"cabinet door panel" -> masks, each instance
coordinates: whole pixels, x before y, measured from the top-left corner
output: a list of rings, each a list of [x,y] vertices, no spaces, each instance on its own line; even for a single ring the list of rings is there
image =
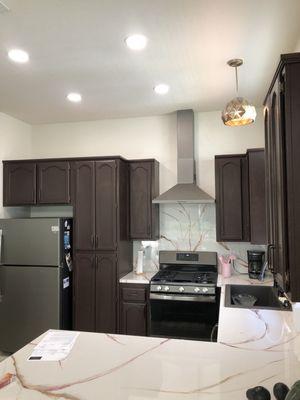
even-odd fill
[[[60,162],[38,163],[38,203],[43,204],[67,204],[70,202],[69,181],[69,162]]]
[[[75,162],[72,168],[74,169],[75,181],[74,222],[74,241],[76,250],[90,250],[94,249],[95,243],[95,184],[94,161],[84,161],[82,162]]]
[[[96,332],[116,333],[117,323],[117,288],[116,284],[117,280],[117,271],[116,254],[98,254],[96,257]]]
[[[4,196],[3,200],[4,206],[25,205],[32,205],[36,204],[36,163],[4,163],[4,175],[3,190]]]
[[[127,335],[131,335],[146,336],[147,334],[147,307],[146,303],[132,303],[122,302],[122,333]]]
[[[244,241],[243,213],[244,211],[243,200],[242,173],[242,161],[241,157],[225,157],[223,158],[216,158],[215,170],[216,178],[216,196],[217,236],[217,241]]]
[[[77,254],[75,256],[74,279],[74,296],[75,300],[74,305],[74,329],[78,330],[94,332],[95,330],[95,256],[92,254]]]
[[[274,142],[273,149],[274,164],[273,171],[273,178],[275,183],[273,196],[275,201],[273,206],[274,210],[275,228],[275,246],[274,250],[275,258],[274,265],[277,276],[277,282],[287,291],[289,291],[289,278],[287,268],[288,259],[287,242],[288,233],[286,229],[286,223],[287,219],[286,212],[286,201],[285,197],[287,192],[286,188],[285,171],[286,160],[285,159],[285,133],[284,124],[281,118],[283,118],[284,114],[281,110],[282,107],[281,102],[280,83],[277,82],[272,98],[272,110],[271,108],[273,138]]]
[[[116,161],[97,161],[96,163],[96,250],[115,250],[117,247],[117,192],[116,184],[117,178],[116,174],[117,170],[117,166]]]
[[[248,152],[249,169],[249,198],[251,229],[251,244],[266,244],[266,212],[265,189],[265,151],[257,149]]]
[[[151,170],[152,164],[149,162],[133,163],[130,166],[130,232],[131,238],[138,239],[151,239],[151,223],[152,217],[151,213],[152,209],[151,182]]]

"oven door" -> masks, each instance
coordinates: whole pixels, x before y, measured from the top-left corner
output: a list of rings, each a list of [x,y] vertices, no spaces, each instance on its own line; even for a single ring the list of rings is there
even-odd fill
[[[150,293],[150,329],[149,336],[175,338],[208,341],[217,341],[217,327],[219,312],[219,293],[214,296],[196,295],[196,296]]]

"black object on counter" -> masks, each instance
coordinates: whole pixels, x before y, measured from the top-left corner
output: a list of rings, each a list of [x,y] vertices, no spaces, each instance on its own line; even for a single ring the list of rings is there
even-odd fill
[[[277,400],[285,400],[286,397],[288,392],[289,392],[289,388],[283,383],[279,382],[275,384],[273,389],[273,393],[276,399]]]
[[[248,400],[271,400],[271,396],[269,391],[265,388],[262,386],[258,386],[247,390],[246,395]]]

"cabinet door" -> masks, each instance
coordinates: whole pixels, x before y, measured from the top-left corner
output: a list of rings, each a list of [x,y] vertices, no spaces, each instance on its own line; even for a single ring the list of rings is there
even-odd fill
[[[131,162],[130,165],[130,235],[132,239],[156,239],[158,235],[156,227],[158,220],[158,205],[152,205],[152,199],[158,195],[158,173],[155,177],[155,163],[151,161],[147,162]],[[157,186],[156,194],[153,193],[153,186]]]
[[[248,183],[248,176],[247,165],[245,156],[222,156],[217,156],[215,160],[216,192],[217,241],[249,241],[249,214]]]
[[[96,332],[115,333],[117,328],[117,304],[118,300],[117,293],[117,269],[116,254],[98,254],[96,257],[96,325]]]
[[[134,303],[122,302],[121,318],[122,324],[121,330],[122,328],[122,334],[130,335],[147,336],[147,307],[146,303]]]
[[[4,206],[27,205],[31,205],[36,204],[36,163],[8,163],[4,163],[4,172],[3,191],[4,195],[3,202]]]
[[[96,217],[96,250],[115,250],[117,247],[117,166],[116,161],[112,160],[113,161],[98,161],[95,163],[96,167],[96,211],[95,209]]]
[[[75,198],[73,201],[74,205],[74,238],[75,250],[92,250],[95,246],[95,184],[94,161],[83,161],[81,162],[75,162],[72,166],[74,176],[75,192],[74,194]]]
[[[47,162],[38,164],[38,203],[43,204],[66,204],[70,203],[70,195],[69,172],[70,168],[68,162],[61,161],[63,162]]]
[[[263,149],[256,149],[248,151],[249,177],[249,197],[250,219],[251,244],[266,244],[266,210],[265,187],[265,153]]]
[[[274,87],[274,90],[272,94],[271,113],[272,138],[273,144],[272,152],[273,160],[272,170],[273,190],[272,194],[274,201],[273,207],[274,219],[274,237],[275,241],[273,250],[275,259],[274,262],[274,267],[277,282],[287,291],[289,291],[289,275],[287,267],[288,263],[287,239],[288,235],[287,228],[286,195],[287,191],[286,186],[286,182],[285,137],[285,131],[283,117],[284,119],[284,99],[282,98],[281,85],[278,79]]]
[[[92,254],[79,254],[75,254],[74,279],[74,329],[77,330],[94,332],[95,330],[95,256]]]

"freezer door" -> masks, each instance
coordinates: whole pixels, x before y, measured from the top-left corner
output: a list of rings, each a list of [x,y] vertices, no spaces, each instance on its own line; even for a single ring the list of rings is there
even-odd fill
[[[60,325],[60,279],[61,269],[53,267],[38,267],[28,266],[24,267],[16,266],[0,266],[0,350],[10,352],[15,352],[41,334],[49,329],[59,329]]]
[[[60,218],[32,218],[28,219],[0,219],[0,231],[2,229],[1,264],[8,265],[21,265],[56,266],[60,265]]]

